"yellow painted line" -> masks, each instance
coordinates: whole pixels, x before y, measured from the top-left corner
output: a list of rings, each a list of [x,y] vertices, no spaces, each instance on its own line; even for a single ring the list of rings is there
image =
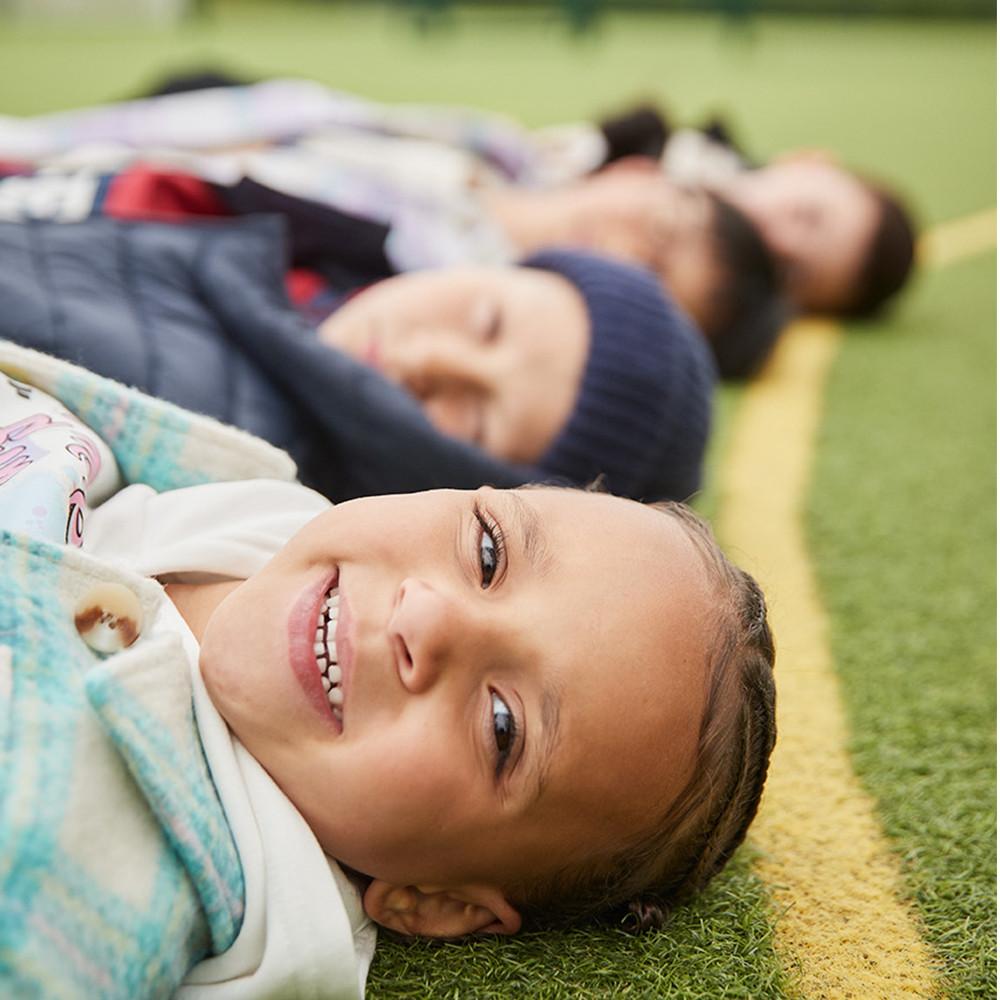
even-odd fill
[[[921,934],[919,918],[905,899],[898,862],[884,838],[873,801],[859,785],[847,753],[848,731],[831,657],[827,619],[817,591],[804,538],[802,516],[826,377],[839,345],[840,331],[831,322],[799,322],[786,332],[760,378],[747,388],[723,465],[718,525],[721,539],[736,559],[758,577],[767,593],[778,646],[777,676],[779,738],[760,814],[750,836],[762,855],[757,866],[776,908],[775,943],[786,962],[796,992],[807,998],[882,998],[931,997],[937,992],[933,960]]]
[[[933,227],[920,239],[917,249],[918,260],[923,266],[935,268],[946,266],[968,257],[987,252],[996,247],[997,229],[997,211],[995,207]]]

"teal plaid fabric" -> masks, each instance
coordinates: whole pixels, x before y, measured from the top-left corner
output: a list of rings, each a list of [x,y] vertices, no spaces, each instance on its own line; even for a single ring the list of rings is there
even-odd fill
[[[100,658],[80,639],[73,617],[78,600],[97,584],[117,582],[135,593],[148,624],[165,598],[159,584],[110,566],[55,539],[30,538],[0,527],[0,997],[135,999],[170,996],[194,963],[233,944],[243,917],[244,886],[239,856],[204,757],[194,718],[189,666],[178,636],[142,634],[126,651]],[[291,478],[294,469],[287,457],[253,438],[49,358],[0,342],[0,369],[55,396],[107,440],[126,480],[146,482],[159,489],[248,476]]]

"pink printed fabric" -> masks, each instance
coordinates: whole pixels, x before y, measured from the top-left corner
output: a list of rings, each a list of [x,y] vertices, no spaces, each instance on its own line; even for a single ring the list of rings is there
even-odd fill
[[[41,540],[82,547],[88,512],[121,487],[122,481],[114,456],[102,439],[51,396],[6,374],[0,374],[0,530],[14,531]]]

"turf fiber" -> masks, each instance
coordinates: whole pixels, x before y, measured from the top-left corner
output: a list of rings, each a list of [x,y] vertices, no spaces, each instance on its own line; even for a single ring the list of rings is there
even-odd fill
[[[759,157],[796,146],[828,146],[868,173],[895,179],[930,224],[995,204],[995,43],[991,24],[763,18],[739,29],[711,17],[615,15],[595,35],[573,40],[553,16],[497,10],[462,11],[436,31],[420,34],[390,5],[215,2],[208,18],[173,28],[58,26],[0,19],[0,113],[30,114],[134,95],[169,69],[212,63],[260,76],[297,73],[381,99],[462,102],[506,111],[533,125],[593,116],[644,98],[659,98],[684,121],[722,110]],[[995,258],[992,254],[928,275],[893,317],[849,331],[832,374],[807,521],[853,733],[851,749],[858,772],[875,798],[942,966],[945,995],[967,998],[995,995],[995,704],[993,678],[995,635],[995,396],[994,392]],[[665,932],[637,939],[610,928],[455,946],[381,944],[371,972],[370,997],[776,997],[788,995],[790,983],[772,946],[767,893],[753,873],[748,849],[702,899],[678,912]],[[716,506],[715,475],[740,403],[740,391],[728,389],[719,409],[701,508],[711,514]]]
[[[928,276],[888,330],[856,330],[840,357],[831,382],[809,514],[812,542],[833,627],[833,647],[853,728],[852,748],[857,768],[880,805],[885,828],[904,858],[904,870],[943,968],[950,996],[971,998],[995,995],[996,857],[995,726],[995,401],[993,395],[996,318],[990,301],[995,291],[996,259],[993,253]]]

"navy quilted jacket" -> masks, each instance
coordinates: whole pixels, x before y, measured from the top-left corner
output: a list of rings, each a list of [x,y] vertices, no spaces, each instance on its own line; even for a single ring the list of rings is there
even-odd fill
[[[545,478],[538,469],[514,467],[437,432],[406,393],[356,361],[319,343],[314,329],[289,306],[284,289],[285,245],[281,220],[272,216],[253,216],[233,221],[172,224],[95,219],[75,224],[40,222],[0,224],[0,336],[60,357],[180,405],[246,429],[287,450],[298,463],[302,480],[335,500],[378,493],[413,491],[444,486],[472,489],[486,482],[503,487]]]

